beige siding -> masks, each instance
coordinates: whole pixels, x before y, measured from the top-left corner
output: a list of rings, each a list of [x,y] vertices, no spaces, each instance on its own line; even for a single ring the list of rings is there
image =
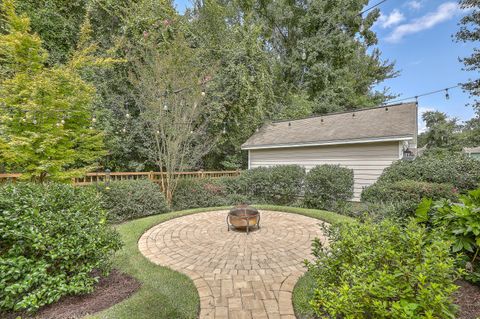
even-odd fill
[[[355,181],[354,186],[354,196],[353,200],[359,200],[361,191],[365,187],[374,183],[381,174],[385,168],[389,166],[400,157],[400,146],[399,142],[385,142],[381,143],[371,143],[329,146],[304,147],[249,150],[249,168],[253,168],[261,166],[283,165],[294,164],[302,165],[308,170],[317,165],[324,164],[336,164],[353,169]]]

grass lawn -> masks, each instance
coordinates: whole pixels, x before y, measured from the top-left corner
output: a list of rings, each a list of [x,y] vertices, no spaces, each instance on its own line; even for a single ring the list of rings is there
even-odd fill
[[[120,319],[125,318],[148,319],[178,319],[197,318],[199,309],[199,299],[197,291],[192,281],[186,276],[168,268],[156,265],[144,258],[137,248],[137,241],[146,230],[155,225],[171,219],[191,214],[208,211],[227,209],[227,207],[218,207],[214,208],[201,208],[163,214],[148,217],[127,222],[116,226],[124,243],[124,247],[116,255],[114,262],[114,267],[137,278],[142,284],[140,290],[128,299],[108,309],[87,318],[96,318],[101,319],[105,318]],[[325,221],[329,223],[346,222],[352,222],[353,219],[330,212],[319,210],[267,205],[254,205],[259,209],[280,211],[299,214]],[[294,298],[302,301],[296,303],[301,304],[304,300],[298,292]]]

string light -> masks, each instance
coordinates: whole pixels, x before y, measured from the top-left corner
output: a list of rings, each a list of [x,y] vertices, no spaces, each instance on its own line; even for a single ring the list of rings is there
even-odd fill
[[[453,86],[437,90],[428,92],[405,98],[399,99],[393,100],[395,101],[390,101],[389,104],[394,104],[400,102],[411,100],[413,100],[413,99],[418,103],[419,98],[439,93],[445,93],[445,97],[447,100],[451,98],[450,97],[449,91],[456,88],[460,87],[460,85],[456,85],[454,86]]]
[[[446,91],[445,96],[446,100],[449,100],[450,98],[449,92],[448,89],[449,88],[445,89],[445,93]]]
[[[131,116],[127,111],[126,116],[126,117],[128,120]]]
[[[305,49],[303,49],[302,54],[301,56],[302,60],[306,60],[307,56]]]
[[[226,127],[225,122],[223,126],[222,134],[226,134]]]
[[[92,123],[96,123],[97,119],[96,120],[95,114],[92,118]]]
[[[165,112],[166,111],[168,110],[168,105],[165,103],[163,108]]]

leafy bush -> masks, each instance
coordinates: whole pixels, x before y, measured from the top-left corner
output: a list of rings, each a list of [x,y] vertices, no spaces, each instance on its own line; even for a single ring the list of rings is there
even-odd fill
[[[228,200],[229,196],[227,191],[226,180],[231,178],[227,178],[223,179],[183,179],[179,181],[173,197],[173,206],[175,210],[180,210],[193,208],[208,207],[223,206],[229,204]]]
[[[315,277],[315,291],[311,305],[318,316],[332,318],[454,318],[454,308],[451,295],[457,289],[453,282],[456,275],[453,258],[449,256],[449,243],[440,239],[429,241],[429,235],[425,228],[412,221],[404,228],[389,220],[378,223],[371,222],[361,223],[339,224],[326,228],[330,243],[324,246],[318,239],[314,243],[313,252],[316,260],[308,265],[310,273]]]
[[[306,176],[305,181],[305,188],[304,203],[307,207],[312,208],[331,210],[337,209],[353,197],[353,193],[354,177],[353,170],[336,165],[319,165],[310,170]]]
[[[109,213],[109,220],[116,222],[167,212],[169,210],[165,200],[164,194],[161,191],[159,186],[150,180],[143,179],[141,180],[134,180],[114,181],[109,183],[108,185],[104,184],[97,186],[103,197],[103,206]]]
[[[480,282],[480,188],[459,197],[460,203],[453,203],[447,200],[436,201],[434,204],[431,200],[424,199],[416,211],[417,219],[421,222],[426,222],[434,228],[440,230],[444,238],[452,242],[451,251],[456,254],[460,253],[459,263],[465,270],[464,274],[466,279],[473,282]]]
[[[268,167],[260,167],[248,170],[242,173],[240,177],[236,180],[237,186],[235,192],[239,194],[244,194],[251,202],[260,203],[266,203],[280,205],[290,205],[296,201],[301,192],[305,175],[305,169],[298,165],[280,165]]]
[[[100,200],[97,193],[92,188],[75,188],[69,185],[57,184],[40,185],[25,183],[4,185],[0,187],[0,309],[33,311],[44,305],[51,304],[64,295],[86,293],[91,292],[98,278],[93,274],[100,270],[105,272],[109,270],[112,253],[120,248],[121,242],[116,232],[110,228],[106,220],[107,214],[100,206]]]
[[[398,161],[386,169],[380,177],[378,182],[383,183],[390,183],[402,180],[411,180],[434,183],[446,183],[451,184],[461,192],[477,188],[480,183],[480,162],[463,154],[441,153],[433,153],[429,155],[420,156],[412,161]]]
[[[378,182],[364,189],[361,195],[362,202],[384,204],[394,204],[397,210],[391,217],[405,218],[409,216],[413,216],[418,205],[423,198],[441,199],[442,198],[455,199],[458,195],[456,190],[452,184],[445,184],[413,181],[411,180],[402,180],[395,182]]]

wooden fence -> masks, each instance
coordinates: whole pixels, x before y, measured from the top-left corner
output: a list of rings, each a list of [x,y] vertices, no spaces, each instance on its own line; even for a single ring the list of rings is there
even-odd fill
[[[167,173],[155,172],[110,172],[112,173],[101,172],[97,173],[89,173],[82,177],[72,179],[72,183],[75,185],[85,185],[110,181],[112,181],[146,179],[152,180],[153,182],[160,183],[162,174],[166,174]],[[173,173],[176,177],[184,179],[203,178],[233,177],[240,175],[241,171],[237,170],[235,171],[206,171],[184,172],[179,172]],[[21,176],[21,174],[0,174],[0,183],[11,181],[16,182]]]

